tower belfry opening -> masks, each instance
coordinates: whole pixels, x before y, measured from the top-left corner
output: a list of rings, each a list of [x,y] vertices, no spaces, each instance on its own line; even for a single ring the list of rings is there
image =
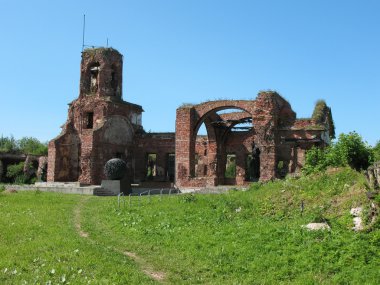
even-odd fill
[[[91,75],[90,82],[90,91],[93,92],[97,92],[98,88],[98,83],[99,69],[99,65],[97,62],[97,64],[90,68],[90,77]]]

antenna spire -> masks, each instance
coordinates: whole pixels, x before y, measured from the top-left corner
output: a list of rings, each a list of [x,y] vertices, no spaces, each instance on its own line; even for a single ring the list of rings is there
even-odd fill
[[[85,42],[85,13],[83,16],[83,28],[82,43],[82,51],[83,53]]]

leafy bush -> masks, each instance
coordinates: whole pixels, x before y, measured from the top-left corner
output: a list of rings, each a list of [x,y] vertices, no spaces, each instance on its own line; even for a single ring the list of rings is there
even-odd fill
[[[21,162],[17,164],[8,165],[7,170],[6,177],[14,181],[18,176],[23,175],[24,163],[25,162]]]
[[[325,149],[313,148],[306,153],[305,164],[303,170],[305,174],[322,171],[330,166],[334,167],[349,166],[354,169],[359,171],[360,170],[367,169],[369,165],[373,162],[373,152],[370,146],[365,142],[363,140],[361,136],[355,132],[351,132],[347,134],[340,134],[338,141]]]
[[[312,116],[312,119],[318,124],[323,124],[327,122],[329,123],[330,127],[329,134],[331,138],[335,138],[335,128],[334,123],[331,112],[331,108],[329,108],[324,100],[318,100],[316,103]]]
[[[374,161],[380,161],[380,142],[379,140],[373,148]]]
[[[14,180],[14,183],[17,184],[28,184],[29,182],[28,178],[25,174],[21,174],[21,175],[16,176]]]
[[[236,155],[227,155],[227,160],[225,174],[225,178],[235,178],[236,176]]]
[[[325,170],[327,167],[326,153],[328,152],[328,149],[321,149],[313,146],[310,150],[307,151],[305,159],[305,163],[303,169],[302,169],[305,174],[308,174]]]
[[[329,109],[325,101],[323,100],[318,100],[316,103],[312,116],[312,119],[316,121],[318,123],[324,123],[325,115]]]
[[[8,165],[6,175],[10,183],[21,184],[27,184],[35,182],[35,177],[29,177],[25,175],[24,171],[24,167],[25,163],[21,162],[17,164]]]

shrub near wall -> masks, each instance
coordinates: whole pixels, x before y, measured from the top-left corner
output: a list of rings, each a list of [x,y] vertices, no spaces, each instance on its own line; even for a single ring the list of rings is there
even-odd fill
[[[320,149],[314,147],[306,153],[305,164],[303,170],[304,174],[308,174],[325,170],[328,166],[334,167],[349,166],[356,170],[365,170],[373,161],[373,151],[369,145],[365,142],[363,140],[361,136],[355,132],[351,132],[347,134],[340,134],[337,142],[324,149]]]
[[[380,142],[379,140],[373,148],[374,161],[380,161]]]
[[[27,177],[25,175],[23,169],[24,171],[24,167],[25,163],[23,162],[21,162],[17,164],[12,164],[7,167],[7,171],[6,176],[9,180],[9,182],[19,184],[24,184],[29,182]]]

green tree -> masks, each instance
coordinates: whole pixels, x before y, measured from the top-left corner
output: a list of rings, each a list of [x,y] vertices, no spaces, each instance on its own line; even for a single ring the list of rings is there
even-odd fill
[[[46,143],[41,143],[38,139],[31,137],[23,137],[23,138],[19,140],[19,144],[21,152],[25,154],[38,155],[47,155],[48,150],[47,145]]]
[[[19,151],[19,147],[17,139],[16,141],[13,136],[9,137],[4,137],[3,134],[0,138],[0,152],[3,152],[14,153]]]
[[[339,138],[337,142],[332,149],[332,154],[330,158],[332,161],[328,164],[335,166],[341,166],[348,165],[357,170],[367,169],[369,165],[373,163],[373,153],[371,147],[365,142],[363,140],[361,136],[355,132],[351,132],[347,134],[340,134]]]

